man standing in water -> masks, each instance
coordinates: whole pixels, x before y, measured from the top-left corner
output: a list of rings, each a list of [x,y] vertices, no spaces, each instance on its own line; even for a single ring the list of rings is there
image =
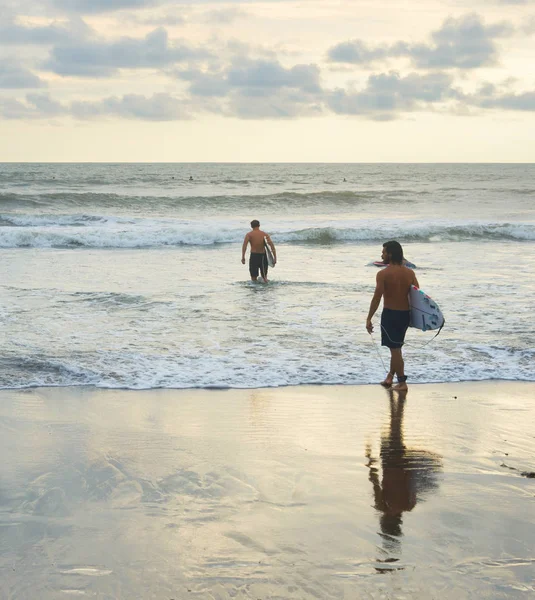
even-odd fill
[[[383,310],[381,317],[381,344],[389,348],[391,353],[390,370],[382,384],[386,387],[392,387],[394,375],[396,375],[398,383],[393,389],[400,391],[407,391],[407,386],[402,351],[405,335],[410,322],[410,307],[408,297],[411,285],[420,286],[413,271],[407,267],[403,266],[403,251],[401,246],[396,240],[384,243],[381,258],[388,266],[377,274],[375,291],[370,304],[370,308],[366,323],[366,328],[370,335],[373,331],[372,318],[379,306],[382,297],[384,301]]]
[[[250,223],[252,231],[246,234],[244,240],[242,247],[242,264],[245,264],[245,255],[248,244],[251,246],[251,250],[249,264],[249,269],[252,281],[257,281],[258,277],[259,271],[264,282],[267,283],[268,263],[265,248],[265,242],[268,243],[273,254],[274,262],[276,264],[276,252],[275,247],[269,235],[260,229],[260,224],[258,220],[254,220]]]

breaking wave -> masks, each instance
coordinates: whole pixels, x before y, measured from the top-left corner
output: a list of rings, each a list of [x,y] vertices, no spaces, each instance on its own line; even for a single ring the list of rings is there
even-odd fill
[[[125,219],[82,215],[64,216],[26,216],[0,215],[0,248],[151,248],[171,246],[206,246],[220,244],[240,243],[243,239],[244,227],[235,225],[217,226],[199,221],[182,221],[170,219]],[[473,222],[460,224],[417,222],[395,222],[374,221],[355,223],[347,227],[307,227],[300,229],[270,230],[272,236],[277,243],[326,245],[331,244],[385,241],[384,238],[394,238],[409,242],[430,242],[489,241],[498,240],[535,241],[535,223],[515,223]]]

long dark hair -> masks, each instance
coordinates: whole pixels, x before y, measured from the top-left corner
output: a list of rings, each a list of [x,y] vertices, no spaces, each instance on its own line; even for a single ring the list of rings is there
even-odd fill
[[[396,264],[402,264],[403,260],[403,251],[402,247],[400,243],[396,241],[388,241],[382,245],[390,256],[390,262]]]

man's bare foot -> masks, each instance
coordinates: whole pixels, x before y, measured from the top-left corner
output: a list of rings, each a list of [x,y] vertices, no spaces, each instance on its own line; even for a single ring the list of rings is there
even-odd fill
[[[404,392],[408,391],[408,387],[406,383],[404,382],[400,382],[402,383],[397,383],[392,389],[399,392]]]
[[[381,385],[386,388],[390,388],[392,386],[393,380],[393,375],[392,375],[389,373],[386,377],[384,381],[381,382]]]

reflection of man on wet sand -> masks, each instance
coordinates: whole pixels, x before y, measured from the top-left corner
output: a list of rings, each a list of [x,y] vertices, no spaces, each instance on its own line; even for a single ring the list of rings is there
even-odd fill
[[[394,398],[393,392],[389,390],[390,410],[389,430],[382,434],[380,455],[381,459],[382,482],[380,479],[377,459],[372,457],[371,445],[366,448],[366,455],[368,459],[369,479],[373,486],[375,509],[380,512],[380,526],[386,551],[397,550],[402,536],[402,516],[404,512],[412,510],[424,494],[437,488],[436,474],[442,467],[440,456],[430,451],[406,448],[403,438],[403,415],[405,403],[405,394],[400,392],[398,400]]]

